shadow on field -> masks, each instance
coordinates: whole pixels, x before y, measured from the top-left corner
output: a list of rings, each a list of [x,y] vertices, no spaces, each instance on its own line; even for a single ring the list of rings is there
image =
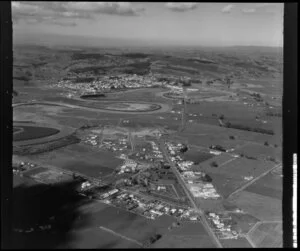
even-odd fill
[[[75,241],[74,236],[71,232],[75,227],[75,219],[76,221],[76,229],[86,226],[89,218],[79,210],[80,206],[90,204],[89,200],[73,192],[75,187],[78,186],[78,181],[71,181],[50,186],[43,184],[39,184],[31,186],[19,185],[13,189],[13,211],[12,224],[13,228],[11,249],[41,249],[68,248],[70,242]]]

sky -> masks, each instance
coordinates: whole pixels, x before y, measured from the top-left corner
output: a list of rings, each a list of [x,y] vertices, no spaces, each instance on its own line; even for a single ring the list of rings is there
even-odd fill
[[[283,3],[191,3],[149,2],[41,2],[23,2],[12,1],[12,13],[14,34],[44,34],[75,35],[104,38],[137,40],[165,44],[204,46],[279,46],[283,46]]]

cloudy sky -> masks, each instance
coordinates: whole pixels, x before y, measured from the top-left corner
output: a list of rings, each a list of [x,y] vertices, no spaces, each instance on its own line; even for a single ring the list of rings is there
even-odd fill
[[[141,40],[186,45],[218,46],[241,45],[282,46],[283,28],[283,3],[178,3],[160,2],[155,3],[129,2],[15,2],[12,5],[13,24],[15,33],[37,34],[41,33],[90,36],[104,38],[111,38]]]

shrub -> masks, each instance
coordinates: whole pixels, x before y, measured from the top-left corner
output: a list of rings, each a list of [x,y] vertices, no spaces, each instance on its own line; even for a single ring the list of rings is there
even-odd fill
[[[269,144],[266,140],[264,143],[265,146],[269,146]]]
[[[229,135],[229,139],[234,140],[235,138],[235,137],[231,135],[230,137]]]

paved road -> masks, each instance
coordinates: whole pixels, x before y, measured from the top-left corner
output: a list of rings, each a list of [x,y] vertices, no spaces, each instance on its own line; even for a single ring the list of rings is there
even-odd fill
[[[193,209],[201,215],[201,218],[203,225],[206,229],[208,233],[215,242],[217,245],[217,247],[222,248],[222,246],[215,234],[209,225],[202,210],[197,206],[190,192],[186,186],[185,182],[182,179],[179,172],[176,167],[173,161],[171,161],[166,148],[165,149],[164,142],[159,141],[159,146],[166,159],[169,163],[176,176],[178,180],[181,184],[184,190],[192,205]]]
[[[243,190],[252,184],[256,181],[264,176],[273,170],[281,166],[281,164],[278,164],[276,165],[272,168],[263,173],[257,177],[253,179],[249,182],[247,183],[243,186],[236,190],[228,196],[228,198],[232,197],[235,194]]]

